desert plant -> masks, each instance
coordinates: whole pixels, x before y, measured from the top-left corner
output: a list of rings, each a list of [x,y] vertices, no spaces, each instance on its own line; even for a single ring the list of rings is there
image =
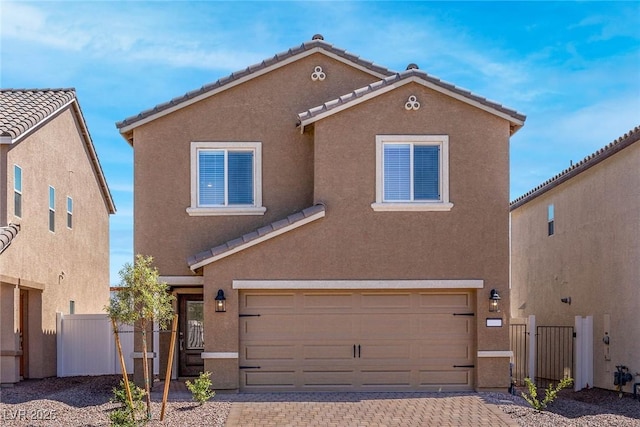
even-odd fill
[[[121,379],[119,387],[113,387],[113,397],[109,400],[113,403],[118,403],[122,405],[109,413],[111,425],[115,427],[134,427],[138,425],[140,420],[144,418],[141,414],[144,410],[144,404],[143,400],[146,394],[145,390],[135,385],[130,389],[133,405],[130,404],[127,395],[124,381]]]
[[[211,390],[211,379],[210,381],[211,372],[206,371],[200,373],[199,377],[192,382],[188,380],[185,383],[188,389],[191,391],[193,400],[199,402],[199,406],[203,404],[210,399],[215,396],[215,392]]]
[[[569,377],[562,379],[554,388],[552,383],[545,390],[545,397],[541,402],[538,398],[538,392],[537,387],[531,379],[527,377],[524,380],[526,387],[527,385],[528,392],[522,392],[522,396],[534,410],[541,412],[547,407],[547,405],[555,400],[559,391],[564,388],[568,387],[573,383],[573,379]]]
[[[137,254],[133,265],[128,262],[119,272],[121,283],[120,288],[105,309],[110,317],[119,323],[139,326],[142,337],[142,356],[147,413],[147,419],[151,419],[150,383],[147,355],[147,329],[154,321],[158,323],[159,327],[164,329],[173,315],[172,301],[176,298],[169,293],[167,283],[160,282],[158,270],[152,266],[153,258]]]

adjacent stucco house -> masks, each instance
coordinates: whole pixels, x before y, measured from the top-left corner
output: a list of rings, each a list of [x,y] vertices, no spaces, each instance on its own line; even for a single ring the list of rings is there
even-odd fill
[[[265,390],[438,390],[507,389],[509,382],[508,298],[509,294],[509,139],[524,124],[525,116],[431,76],[412,65],[398,73],[357,57],[314,36],[313,40],[116,124],[123,136],[133,147],[135,166],[135,252],[153,256],[161,274],[176,296],[181,325],[175,370],[181,378],[209,369],[216,389]],[[504,311],[489,312],[490,290],[498,291]],[[160,363],[166,364],[168,337],[161,339]],[[215,312],[224,295],[225,312]]]
[[[56,375],[56,312],[81,314],[101,312],[109,297],[109,215],[116,211],[79,105],[74,89],[1,89],[0,97],[0,383],[14,383],[23,378],[41,378]]]
[[[626,365],[632,374],[640,371],[640,323],[637,318],[640,307],[640,163],[640,126],[631,131],[547,181],[511,203],[512,241],[512,271],[511,314],[513,318],[524,318],[533,315],[538,325],[573,326],[575,316],[592,319],[592,337],[586,337],[590,345],[588,350],[577,348],[576,358],[592,359],[592,366],[586,376],[594,378],[588,385],[613,390],[616,365]],[[630,392],[632,381],[622,390]],[[573,372],[573,366],[567,366],[568,372]]]

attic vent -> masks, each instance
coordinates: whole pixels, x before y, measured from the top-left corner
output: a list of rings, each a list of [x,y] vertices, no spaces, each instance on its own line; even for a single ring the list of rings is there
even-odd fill
[[[406,68],[406,70],[417,69],[419,69],[418,65],[414,63],[410,63]]]
[[[324,40],[324,37],[320,34],[315,34],[312,38],[312,40]]]

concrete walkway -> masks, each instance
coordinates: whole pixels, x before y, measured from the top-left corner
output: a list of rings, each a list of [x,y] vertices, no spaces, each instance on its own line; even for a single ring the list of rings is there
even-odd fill
[[[484,401],[480,394],[471,393],[389,393],[246,393],[228,396],[232,402],[231,411],[226,423],[227,427],[279,426],[333,426],[337,427],[382,426],[416,427],[431,426],[458,427],[462,426],[483,427],[494,427],[498,426],[517,427],[517,423],[510,418],[494,405]]]

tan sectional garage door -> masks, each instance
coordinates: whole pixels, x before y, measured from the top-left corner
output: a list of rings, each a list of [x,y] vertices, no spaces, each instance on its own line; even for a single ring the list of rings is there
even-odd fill
[[[473,388],[475,340],[475,311],[473,293],[468,291],[413,291],[409,290],[387,291],[365,290],[331,291],[241,291],[240,326],[240,366],[241,388],[246,391],[273,390],[447,390],[469,390]]]

